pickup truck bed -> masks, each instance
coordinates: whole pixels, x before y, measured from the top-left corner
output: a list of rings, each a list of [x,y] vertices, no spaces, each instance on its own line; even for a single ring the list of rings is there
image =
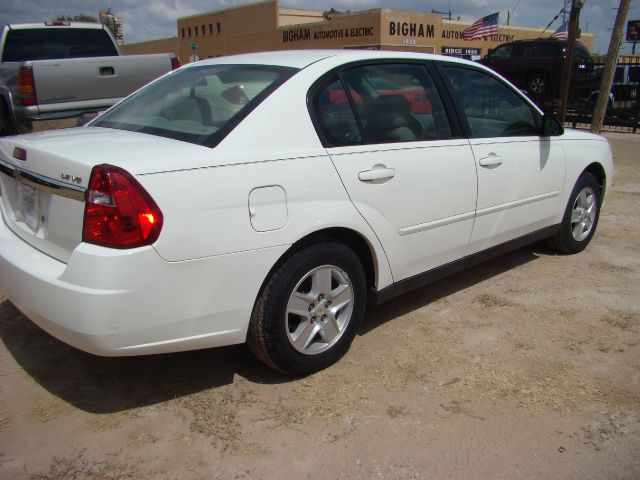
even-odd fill
[[[109,31],[100,24],[53,22],[53,24],[37,24],[9,25],[5,27],[0,38],[0,134],[9,134],[29,130],[33,121],[69,118],[105,110],[142,86],[178,66],[175,54],[157,54],[121,56]]]

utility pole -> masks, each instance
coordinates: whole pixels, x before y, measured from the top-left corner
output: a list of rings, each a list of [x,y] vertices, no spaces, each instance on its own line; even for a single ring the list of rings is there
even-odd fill
[[[558,119],[561,124],[564,123],[566,112],[570,82],[570,78],[573,68],[573,60],[578,27],[579,15],[580,9],[583,7],[586,0],[572,0],[572,5],[569,19],[568,30],[568,34],[566,56],[563,66],[560,91]]]
[[[630,0],[620,0],[620,5],[616,17],[610,41],[605,66],[600,85],[598,97],[593,112],[591,128],[591,132],[600,133],[602,128],[610,91],[614,75],[618,57],[618,52],[621,42],[624,23],[627,16],[630,4]]]

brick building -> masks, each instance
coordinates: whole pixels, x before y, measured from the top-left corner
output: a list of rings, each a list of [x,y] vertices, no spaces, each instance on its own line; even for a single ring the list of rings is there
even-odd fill
[[[336,48],[359,48],[381,50],[399,50],[452,55],[476,60],[487,54],[488,50],[502,43],[516,40],[538,38],[542,33],[542,29],[499,25],[498,35],[472,41],[465,41],[462,37],[463,30],[470,26],[470,22],[443,19],[440,14],[388,9],[376,9],[342,13],[282,8],[277,0],[268,0],[256,3],[184,17],[177,19],[177,43],[174,52],[178,53],[181,63],[186,63],[194,53],[201,59],[247,52],[293,49]],[[157,50],[158,41],[138,43],[135,53],[145,53]],[[589,50],[593,49],[594,40],[591,34],[583,34],[581,40]],[[136,46],[125,46],[124,53],[134,53],[128,49]],[[550,36],[553,31],[547,31],[544,36]]]

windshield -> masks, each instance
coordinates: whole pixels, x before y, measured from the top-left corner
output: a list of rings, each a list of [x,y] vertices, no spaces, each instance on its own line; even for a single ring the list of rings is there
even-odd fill
[[[152,83],[96,119],[91,126],[112,128],[140,132],[207,146],[214,146],[240,122],[252,110],[297,70],[292,68],[260,65],[208,65],[179,69]]]
[[[115,45],[104,29],[47,27],[43,28],[9,30],[6,37],[2,62],[19,62],[31,60],[43,60],[85,57],[114,56],[118,55]]]

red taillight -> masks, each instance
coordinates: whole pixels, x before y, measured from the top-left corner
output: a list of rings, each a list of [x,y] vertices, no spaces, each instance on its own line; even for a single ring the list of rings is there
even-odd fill
[[[83,231],[83,241],[103,246],[115,248],[131,248],[152,244],[158,237],[163,225],[163,215],[156,203],[135,178],[125,170],[115,166],[103,164],[93,168],[85,196],[86,203],[85,208]]]
[[[32,106],[37,104],[37,99],[34,79],[32,67],[26,66],[22,66],[19,68],[18,85],[18,90],[20,102],[23,106]]]
[[[180,63],[178,58],[176,57],[171,57],[171,66],[172,70],[174,70],[180,68]]]

